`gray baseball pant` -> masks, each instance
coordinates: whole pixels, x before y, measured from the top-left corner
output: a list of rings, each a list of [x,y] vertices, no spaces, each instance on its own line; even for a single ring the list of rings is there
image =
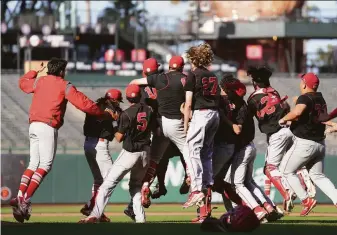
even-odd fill
[[[84,150],[87,162],[88,162],[90,169],[94,179],[93,190],[95,192],[102,183],[107,176],[111,167],[112,167],[113,162],[109,152],[109,141],[105,139],[98,138],[92,137],[86,137],[84,144]],[[89,200],[87,204],[90,208],[91,201]]]
[[[284,157],[281,163],[280,167],[280,171],[291,188],[302,201],[309,197],[308,193],[304,190],[298,177],[296,172],[304,166],[306,167],[309,173],[310,178],[322,191],[325,194],[332,200],[335,205],[337,204],[337,191],[334,185],[329,178],[326,177],[323,172],[324,165],[325,151],[325,141],[318,142],[297,137],[295,137],[294,143]]]
[[[213,178],[212,161],[213,149],[214,137],[216,132],[219,125],[219,113],[215,110],[195,110],[193,113],[192,119],[189,127],[186,139],[186,144],[184,150],[184,157],[186,162],[189,175],[191,179],[191,192],[200,191],[202,190],[203,186],[213,185]]]
[[[149,148],[145,151],[137,152],[129,152],[123,149],[118,157],[111,167],[109,172],[102,185],[100,186],[98,194],[96,199],[96,203],[90,215],[97,218],[100,218],[114,190],[117,185],[124,177],[131,170],[129,185],[129,192],[133,202],[133,210],[136,216],[136,223],[144,223],[146,219],[144,209],[141,203],[141,194],[142,180],[146,171],[148,164],[148,156]]]
[[[253,177],[254,162],[256,157],[256,148],[252,142],[243,148],[234,155],[231,167],[228,171],[226,176],[225,181],[234,185],[236,191],[243,201],[252,209],[256,208],[259,204],[258,201],[263,204],[263,203],[267,202],[273,205],[274,204],[264,193],[259,187],[254,180]]]

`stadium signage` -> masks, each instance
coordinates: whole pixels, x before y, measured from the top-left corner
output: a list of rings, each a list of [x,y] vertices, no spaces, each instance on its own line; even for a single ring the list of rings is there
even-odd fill
[[[107,73],[113,71],[113,74],[124,76],[130,76],[134,74],[136,75],[142,73],[142,63],[136,62],[95,62],[97,61],[91,62],[83,62],[77,61],[79,62],[69,62],[66,70],[75,70],[79,72],[83,71],[88,72],[105,72]],[[215,72],[221,71],[222,72],[235,72],[238,70],[235,66],[228,64],[223,64],[215,63],[210,66],[210,69]],[[160,66],[159,69],[168,70],[169,66],[166,62]],[[187,71],[191,69],[190,64],[186,64],[183,71]]]

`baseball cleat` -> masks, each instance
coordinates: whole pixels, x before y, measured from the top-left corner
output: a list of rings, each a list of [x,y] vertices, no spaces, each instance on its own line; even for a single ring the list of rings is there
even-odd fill
[[[264,209],[268,212],[268,216],[267,214],[266,218],[268,221],[269,222],[275,221],[279,219],[279,215],[276,210],[275,210],[273,206],[266,202],[266,203],[263,204]]]
[[[103,213],[99,220],[99,222],[106,223],[108,223],[112,221]]]
[[[268,213],[265,209],[260,206],[259,206],[255,208],[254,207],[254,212],[256,216],[258,219],[259,220],[261,221],[267,217]]]
[[[82,224],[95,224],[99,222],[99,220],[95,217],[89,217],[82,219],[77,223]]]
[[[190,186],[190,177],[186,177],[186,178],[183,182],[179,190],[180,194],[187,194],[189,192]]]
[[[92,210],[92,209],[89,208],[87,204],[86,203],[80,211],[80,213],[86,216],[89,216],[91,214]]]
[[[292,199],[287,200],[289,201],[283,200],[283,210],[287,212],[291,212],[294,208],[294,203]]]
[[[12,207],[13,215],[14,219],[20,223],[24,223],[24,218],[22,214],[22,212],[19,207],[19,202],[18,198],[14,198],[10,200],[10,206]]]
[[[165,196],[167,192],[167,190],[164,186],[164,188],[160,187],[158,188],[151,194],[151,198],[154,199],[160,198],[161,196]]]
[[[303,207],[302,212],[301,210],[300,216],[304,216],[308,215],[315,206],[316,206],[317,202],[314,198],[310,198],[310,197],[302,201]]]
[[[141,190],[141,202],[144,208],[149,208],[151,204],[150,198],[151,192],[149,186],[148,188],[148,183],[144,183]]]
[[[191,192],[186,203],[183,206],[183,208],[187,208],[193,206],[193,205],[202,203],[203,198],[205,197],[204,193],[203,193],[199,191],[194,191],[196,192]]]
[[[136,221],[135,218],[136,217],[134,212],[133,209],[129,208],[128,208],[124,210],[124,214],[129,217],[129,218],[135,222]]]

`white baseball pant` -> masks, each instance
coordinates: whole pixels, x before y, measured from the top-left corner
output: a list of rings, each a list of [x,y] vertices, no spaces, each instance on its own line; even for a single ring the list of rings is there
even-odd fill
[[[200,191],[202,190],[203,186],[213,185],[213,178],[212,161],[213,149],[214,137],[219,125],[219,113],[215,110],[208,110],[195,110],[193,113],[191,122],[188,131],[186,139],[186,144],[184,150],[184,157],[186,162],[189,175],[191,179],[191,192]]]
[[[253,177],[254,162],[256,157],[256,148],[252,142],[234,154],[232,164],[229,169],[225,178],[225,181],[234,185],[236,191],[243,201],[252,209],[256,208],[259,204],[258,201],[263,204],[263,203],[267,202],[273,205],[274,204],[264,193],[259,187],[254,180]]]
[[[186,140],[186,136],[184,132],[184,124],[182,119],[170,119],[163,116],[162,118],[162,122],[163,136],[154,135],[152,139],[152,141],[150,155],[151,160],[159,164],[159,163],[168,147],[171,141],[175,144],[181,153],[183,154],[183,151]]]
[[[337,204],[337,191],[334,185],[329,178],[326,177],[323,172],[325,153],[325,141],[317,142],[297,137],[295,137],[294,143],[284,157],[280,165],[280,171],[283,175],[290,187],[296,194],[299,198],[302,201],[309,197],[308,193],[304,190],[298,177],[296,172],[304,166],[305,166],[309,173],[310,178],[314,183],[318,187],[332,200],[335,205]]]
[[[116,160],[113,164],[108,174],[100,188],[96,199],[96,203],[90,215],[92,217],[100,218],[114,190],[117,185],[129,171],[131,171],[129,185],[129,192],[132,199],[133,205],[133,210],[136,216],[136,223],[144,223],[146,219],[144,209],[141,203],[141,194],[142,180],[146,171],[148,164],[148,154],[149,150],[144,151],[140,152],[129,152],[123,149]]]
[[[86,158],[93,176],[94,180],[93,191],[96,187],[98,188],[103,182],[105,178],[106,178],[113,163],[109,150],[109,141],[105,139],[92,137],[86,137],[84,144],[84,150]],[[90,208],[90,199],[87,204]]]
[[[56,154],[57,146],[58,130],[44,123],[40,122],[32,122],[29,127],[30,149],[30,161],[28,167],[29,170],[36,171],[39,167],[47,172],[51,170],[55,155]]]

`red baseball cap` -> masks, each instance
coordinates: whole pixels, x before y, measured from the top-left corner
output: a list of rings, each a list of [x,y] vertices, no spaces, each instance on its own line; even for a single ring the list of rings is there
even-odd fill
[[[309,88],[313,89],[317,89],[319,85],[320,82],[319,79],[316,74],[309,72],[311,73],[301,74],[299,75],[300,77]]]
[[[152,72],[157,71],[160,65],[156,59],[154,58],[150,58],[146,60],[143,63],[143,71],[144,73],[148,73]]]
[[[123,99],[121,91],[117,89],[112,89],[114,88],[110,89],[106,92],[105,97],[107,98],[121,102],[123,102]]]
[[[141,95],[141,91],[139,86],[135,84],[129,84],[126,88],[126,97],[129,98],[133,98],[137,97]]]
[[[180,56],[172,56],[172,57],[169,62],[169,68],[174,68],[172,69],[180,68],[184,66],[184,59]]]

